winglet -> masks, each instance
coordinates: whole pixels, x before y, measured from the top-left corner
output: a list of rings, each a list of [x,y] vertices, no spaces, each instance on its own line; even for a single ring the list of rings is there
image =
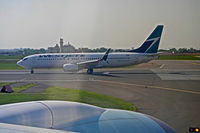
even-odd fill
[[[111,49],[110,47],[105,53],[101,60],[102,60],[106,61],[109,53]]]

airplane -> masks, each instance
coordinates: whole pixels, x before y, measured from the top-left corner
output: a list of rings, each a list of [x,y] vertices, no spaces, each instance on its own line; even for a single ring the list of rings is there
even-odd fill
[[[34,101],[0,105],[0,132],[3,133],[65,133],[63,132],[70,133],[131,133],[177,133],[174,129],[164,122],[152,116],[136,112],[116,109],[103,108],[87,104],[75,102],[65,101],[60,101],[49,100],[45,101]]]
[[[111,48],[110,50],[109,48],[105,53],[55,53],[37,54],[28,56],[17,62],[18,65],[23,67],[29,70],[31,70],[31,73],[34,73],[34,69],[37,68],[62,68],[65,70],[63,71],[72,72],[76,72],[83,69],[87,69],[87,74],[92,74],[94,68],[116,67],[120,67],[133,65],[147,62],[156,58],[158,58],[159,54],[157,53],[159,45],[161,39],[162,31],[164,26],[162,25],[157,25],[157,26],[154,30],[150,35],[139,48],[135,49],[125,52],[116,52],[110,53]]]

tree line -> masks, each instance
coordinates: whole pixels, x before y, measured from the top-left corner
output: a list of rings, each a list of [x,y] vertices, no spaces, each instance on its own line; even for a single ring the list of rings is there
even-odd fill
[[[15,51],[1,52],[0,53],[0,54],[17,55],[23,55],[27,56],[28,55],[37,54],[48,53],[48,50],[43,49],[45,48],[37,49],[26,48],[24,49],[20,49]],[[200,50],[192,48],[186,49],[188,48],[183,48],[175,49],[177,48],[172,48],[168,50],[163,49],[159,49],[158,52],[169,53],[200,53]],[[80,48],[76,49],[75,53],[86,52],[104,52],[109,48],[102,47],[100,48],[91,49],[87,48]],[[111,52],[126,52],[132,49],[112,49]]]
[[[199,49],[189,48],[190,49],[186,48],[182,48],[176,49],[177,48],[172,48],[168,50],[160,49],[159,52],[173,53],[200,53],[200,49],[198,50]]]

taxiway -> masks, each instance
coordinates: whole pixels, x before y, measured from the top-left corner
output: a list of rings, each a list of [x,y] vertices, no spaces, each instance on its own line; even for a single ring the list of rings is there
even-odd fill
[[[99,93],[106,95],[117,97],[132,103],[137,106],[137,111],[151,115],[156,117],[164,121],[174,128],[178,132],[188,132],[188,128],[191,126],[200,126],[200,117],[199,113],[200,107],[200,61],[168,61],[156,60],[149,63],[141,64],[134,68],[128,69],[123,69],[119,68],[115,69],[103,69],[95,70],[94,74],[90,75],[86,74],[84,71],[76,73],[66,73],[59,69],[57,70],[36,70],[34,74],[30,74],[30,72],[25,70],[23,71],[12,70],[0,71],[0,82],[11,82],[18,83],[37,82],[38,85],[23,92],[24,93],[37,93],[42,91],[49,86],[60,86],[68,88],[82,89]]]

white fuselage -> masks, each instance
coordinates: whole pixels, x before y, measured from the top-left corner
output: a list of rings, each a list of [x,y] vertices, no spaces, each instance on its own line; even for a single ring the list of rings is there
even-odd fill
[[[17,64],[28,69],[41,68],[62,68],[64,64],[76,64],[76,63],[88,61],[93,60],[97,60],[101,58],[105,54],[103,53],[50,53],[48,54],[39,54],[28,56],[18,62]],[[157,57],[157,54],[137,53],[128,52],[125,52],[121,53],[110,53],[106,61],[102,61],[98,63],[99,64],[93,68],[113,67],[117,67],[126,66],[147,62]]]

